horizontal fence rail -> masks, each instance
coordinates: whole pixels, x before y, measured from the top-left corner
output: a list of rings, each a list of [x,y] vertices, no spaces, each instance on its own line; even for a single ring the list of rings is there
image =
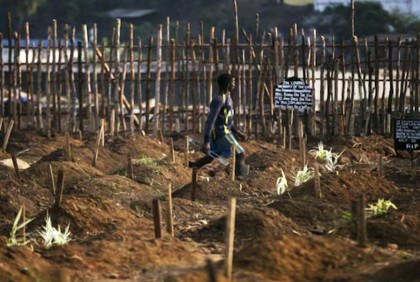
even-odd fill
[[[65,25],[62,39],[58,37],[56,20],[48,29],[48,39],[35,41],[30,39],[28,23],[22,37],[9,26],[7,38],[0,34],[0,115],[7,121],[13,120],[19,129],[30,127],[45,130],[46,134],[81,131],[97,132],[103,123],[108,134],[113,135],[136,131],[151,134],[186,131],[201,132],[207,112],[207,106],[217,91],[215,80],[221,72],[230,72],[238,79],[237,89],[233,96],[238,127],[249,135],[270,136],[278,135],[280,140],[298,135],[298,123],[303,122],[306,133],[321,138],[334,135],[389,134],[393,118],[419,118],[420,37],[389,39],[380,40],[376,35],[372,41],[355,37],[347,41],[334,42],[318,35],[315,30],[309,35],[293,26],[287,37],[279,37],[277,27],[273,33],[249,34],[244,30],[239,38],[216,37],[213,28],[206,39],[202,30],[196,37],[191,34],[189,24],[185,30],[185,35],[180,38],[177,24],[174,37],[171,32],[173,25],[168,20],[165,32],[162,25],[158,25],[156,34],[146,40],[135,37],[133,24],[127,38],[121,38],[121,21],[116,20],[111,42],[98,41],[96,24],[89,40],[86,24],[82,26],[82,39],[75,39],[75,29]],[[288,109],[277,109],[274,105],[275,86],[293,75],[302,79],[313,89],[312,109],[304,112]]]

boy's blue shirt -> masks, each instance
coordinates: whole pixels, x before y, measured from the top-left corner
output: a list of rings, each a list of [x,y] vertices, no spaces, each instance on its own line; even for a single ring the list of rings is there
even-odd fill
[[[233,116],[234,112],[233,107],[233,102],[229,92],[225,93],[222,93],[213,98],[209,106],[210,110],[205,124],[204,131],[204,142],[209,142],[210,139],[215,140],[229,133],[233,130]]]

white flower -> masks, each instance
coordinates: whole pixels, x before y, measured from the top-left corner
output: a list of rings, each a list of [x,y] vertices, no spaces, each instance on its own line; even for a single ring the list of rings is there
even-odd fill
[[[37,232],[42,236],[43,242],[47,247],[51,247],[53,245],[64,245],[71,241],[70,234],[71,234],[69,230],[70,225],[67,226],[63,234],[61,231],[61,227],[59,226],[58,225],[58,229],[54,228],[52,225],[50,216],[47,215],[46,221],[46,225],[42,228],[45,230]]]
[[[287,190],[288,189],[288,185],[286,177],[284,173],[283,169],[281,169],[282,177],[279,177],[277,180],[276,184],[277,190],[277,194],[280,195],[284,194]]]
[[[304,183],[308,181],[313,178],[314,175],[313,170],[312,168],[309,169],[306,164],[303,169],[296,172],[295,176],[293,177],[294,181],[294,187],[299,186]]]

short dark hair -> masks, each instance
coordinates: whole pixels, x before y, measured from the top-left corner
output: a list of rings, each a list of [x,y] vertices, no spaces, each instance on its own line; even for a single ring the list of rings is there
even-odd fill
[[[217,79],[217,81],[220,91],[227,91],[232,80],[233,76],[227,73],[222,73],[224,74],[219,75]]]

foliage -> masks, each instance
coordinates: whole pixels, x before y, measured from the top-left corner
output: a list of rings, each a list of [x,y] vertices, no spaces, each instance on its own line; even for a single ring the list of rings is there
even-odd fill
[[[342,215],[342,219],[346,222],[348,223],[352,221],[353,219],[353,214],[349,211],[343,211]]]
[[[281,169],[282,177],[280,177],[277,179],[276,186],[277,190],[277,194],[280,195],[284,194],[287,190],[288,189],[288,185],[286,177],[284,173],[283,169]]]
[[[308,181],[314,177],[314,173],[312,168],[308,168],[307,165],[305,165],[302,170],[297,171],[293,177],[294,181],[294,187],[299,186]]]
[[[24,222],[20,224],[19,223],[20,219],[22,215],[23,207],[21,207],[14,221],[7,244],[7,246],[21,245],[25,245],[29,243],[29,241],[24,238],[18,238],[16,234],[19,230],[23,228],[34,219],[29,219]]]
[[[69,224],[63,232],[62,233],[60,225],[58,225],[58,228],[53,227],[52,225],[50,216],[47,215],[46,220],[46,224],[43,228],[43,231],[38,232],[41,236],[43,240],[44,245],[49,248],[50,247],[54,245],[64,245],[71,241],[70,235],[71,235],[70,231],[69,230],[70,225]]]
[[[328,150],[324,149],[324,146],[322,141],[318,143],[318,147],[315,151],[315,149],[309,151],[310,154],[314,156],[314,157],[318,162],[325,163],[332,153],[331,150]]]
[[[146,166],[151,167],[157,166],[157,164],[154,159],[151,158],[146,156],[144,156],[139,159],[135,159],[133,160],[133,164],[140,165],[138,164]]]
[[[319,162],[325,165],[325,168],[330,172],[335,172],[338,167],[339,167],[338,162],[338,161],[340,157],[344,151],[338,154],[333,152],[332,151],[332,147],[330,150],[326,150],[322,142],[318,142],[318,148],[316,149],[310,150],[309,153],[314,156],[315,159]]]
[[[365,209],[369,214],[369,215],[378,216],[386,214],[388,212],[389,208],[397,209],[397,206],[394,204],[389,200],[384,200],[383,198],[379,198],[376,204],[369,204],[369,207]]]
[[[360,37],[375,34],[392,32],[397,24],[397,19],[388,12],[382,8],[381,2],[367,1],[365,2],[354,2],[355,16],[355,34]],[[324,26],[320,26],[318,29],[334,34],[338,38],[349,38],[351,35],[351,9],[350,5],[345,6],[343,5],[333,6],[327,7],[321,15],[324,17],[329,17],[331,20],[325,22]]]

